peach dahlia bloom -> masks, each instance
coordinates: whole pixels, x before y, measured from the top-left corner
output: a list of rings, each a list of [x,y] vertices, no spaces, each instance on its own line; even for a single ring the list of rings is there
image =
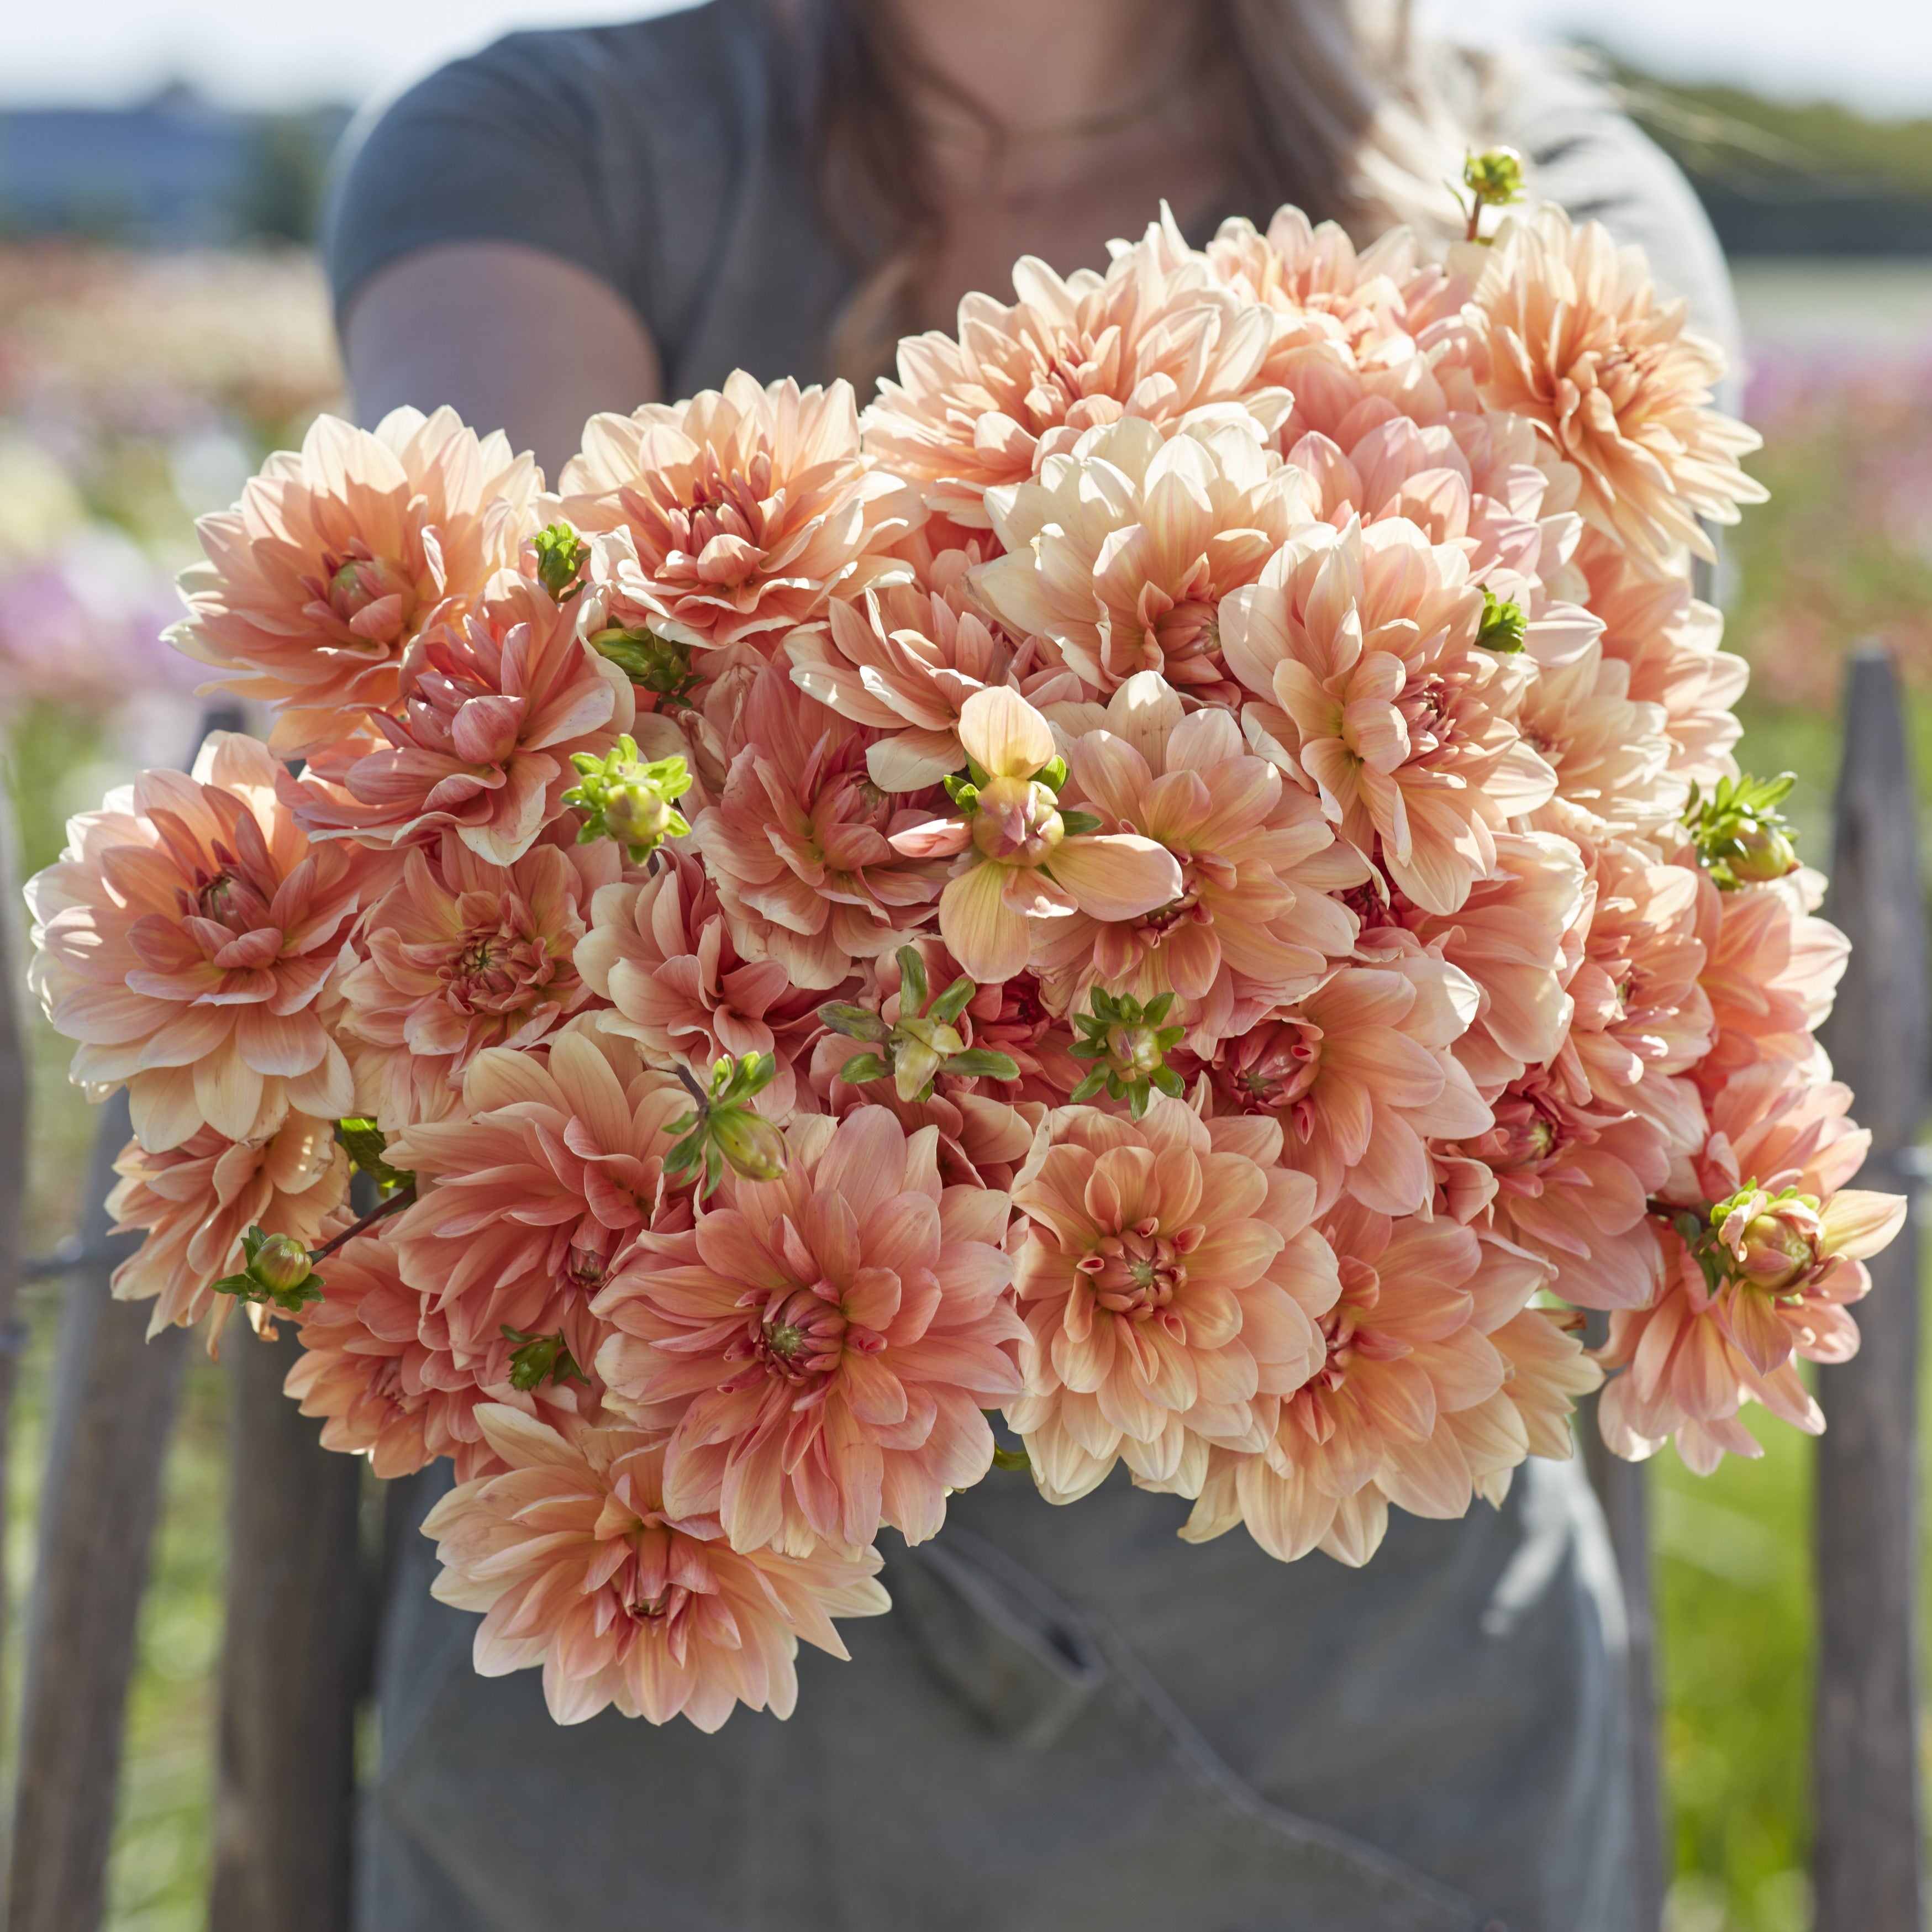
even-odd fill
[[[183,572],[179,584],[190,616],[168,636],[187,656],[223,670],[222,686],[279,707],[269,742],[279,756],[302,756],[340,736],[361,711],[393,704],[404,652],[434,611],[448,620],[478,598],[494,572],[514,566],[543,482],[530,455],[515,455],[500,432],[480,438],[446,407],[428,417],[406,407],[392,412],[371,432],[323,415],[309,429],[301,452],[271,455],[233,510],[202,518],[196,528],[208,560]]]
[[[1155,840],[1136,832],[1068,833],[1054,791],[1039,776],[1058,755],[1048,721],[1014,691],[991,687],[973,695],[962,708],[958,729],[963,751],[987,776],[960,816],[931,819],[894,834],[896,848],[922,858],[958,856],[952,874],[940,897],[939,926],[946,946],[964,971],[980,985],[1004,982],[1025,968],[1042,924],[1082,914],[1099,920],[1132,920],[1180,897],[1183,878],[1177,860]]]
[[[103,810],[74,818],[63,858],[29,881],[26,893],[35,921],[30,982],[56,1030],[80,1042],[71,1076],[99,1098],[126,1084],[137,1139],[156,1154],[181,1147],[206,1126],[232,1142],[266,1139],[291,1110],[333,1119],[351,1111],[354,1099],[347,1063],[316,1015],[316,1002],[350,930],[364,880],[358,854],[310,844],[275,794],[278,766],[262,746],[237,734],[216,733],[204,743],[191,776],[158,770],[109,794]]]
[[[1838,929],[1807,909],[1808,895],[1790,890],[1797,880],[1724,892],[1701,872],[1698,878],[1697,934],[1706,954],[1700,982],[1712,1007],[1714,1040],[1711,1052],[1695,1071],[1700,1084],[1712,1092],[1736,1074],[1763,1061],[1780,1061],[1816,1076],[1829,1074],[1814,1035],[1830,1012],[1849,956],[1850,943]]]
[[[597,414],[586,425],[584,448],[563,470],[556,512],[586,536],[610,535],[596,546],[596,576],[631,609],[647,614],[651,628],[676,642],[712,647],[750,641],[766,648],[794,626],[820,618],[830,594],[856,595],[869,583],[910,574],[884,553],[920,516],[913,491],[861,455],[854,392],[846,381],[802,389],[790,378],[764,388],[740,370],[723,386],[678,404],[646,404],[629,416]]]
[[[990,1467],[994,1442],[982,1411],[1016,1394],[1021,1385],[1011,1347],[1023,1334],[1006,1293],[1012,1269],[1000,1245],[1007,1228],[1007,1196],[982,1186],[942,1185],[936,1127],[908,1132],[884,1108],[864,1106],[842,1120],[801,1114],[787,1131],[790,1162],[782,1177],[760,1184],[728,1175],[691,1232],[645,1238],[632,1262],[598,1299],[597,1313],[616,1328],[598,1364],[616,1398],[677,1417],[664,1462],[667,1505],[682,1513],[716,1512],[734,1548],[776,1547],[802,1555],[820,1543],[862,1549],[885,1522],[917,1543],[941,1526],[947,1492],[975,1484]]]
[[[1093,1490],[1121,1460],[1143,1484],[1192,1496],[1205,1476],[1210,1446],[1258,1448],[1258,1412],[1298,1388],[1321,1360],[1317,1328],[1337,1294],[1336,1256],[1312,1230],[1315,1192],[1306,1178],[1277,1166],[1282,1136],[1276,1123],[1236,1118],[1204,1121],[1184,1102],[1156,1096],[1142,1121],[1072,1106],[1049,1114],[1013,1195],[1028,1222],[1017,1248],[1017,1289],[1026,1324],[1025,1394],[1007,1406],[1008,1421],[1025,1439],[1037,1483],[1050,1502],[1068,1503]]]
[[[1760,446],[1756,434],[1708,406],[1724,362],[1716,346],[1684,330],[1685,303],[1660,303],[1641,250],[1617,248],[1599,223],[1576,228],[1561,208],[1550,205],[1504,222],[1472,295],[1488,345],[1487,404],[1532,418],[1582,478],[1582,513],[1649,566],[1664,567],[1681,548],[1708,560],[1714,555],[1698,519],[1735,523],[1739,504],[1764,501],[1767,492],[1738,467],[1737,458]]]
[[[1369,871],[1359,852],[1334,837],[1314,800],[1246,746],[1233,714],[1215,707],[1184,714],[1180,695],[1154,672],[1140,672],[1117,687],[1107,706],[1060,707],[1054,715],[1066,730],[1089,724],[1069,742],[1067,800],[1099,818],[1103,832],[1142,834],[1170,853],[1180,868],[1180,890],[1161,905],[1130,918],[1109,918],[1084,910],[1046,926],[1033,952],[1048,1004],[1058,1011],[1084,1012],[1092,986],[1148,1000],[1172,989],[1181,995],[1174,1018],[1190,1027],[1196,1050],[1210,1054],[1216,1040],[1244,1031],[1271,1008],[1309,992],[1354,944],[1354,922],[1346,908],[1328,894],[1361,884]]]
[[[1682,812],[1688,794],[1685,782],[1671,770],[1672,748],[1661,706],[1636,702],[1628,696],[1630,673],[1626,664],[1605,657],[1594,639],[1569,663],[1540,669],[1525,692],[1514,721],[1525,741],[1556,775],[1555,795],[1535,823],[1580,837],[1652,836]]]
[[[334,1138],[333,1120],[290,1112],[270,1134],[236,1142],[204,1126],[171,1150],[151,1154],[131,1140],[114,1162],[118,1180],[106,1203],[116,1234],[142,1231],[146,1237],[138,1250],[115,1269],[111,1288],[118,1300],[154,1300],[150,1336],[170,1325],[194,1326],[219,1302],[220,1312],[211,1330],[211,1346],[224,1325],[231,1298],[212,1294],[213,1284],[240,1266],[243,1235],[254,1226],[316,1246],[326,1225],[346,1201],[349,1173],[346,1156]]]
[[[1434,1187],[1427,1142],[1482,1134],[1492,1115],[1451,1048],[1479,1010],[1479,991],[1466,974],[1431,954],[1422,952],[1376,967],[1342,966],[1305,998],[1239,1037],[1223,1042],[1208,1070],[1220,1109],[1280,1115],[1286,1130],[1285,1162],[1314,1179],[1320,1211],[1327,1212],[1344,1192],[1382,1214],[1409,1214],[1424,1208]]]
[[[424,1320],[424,1296],[402,1280],[394,1248],[384,1239],[364,1234],[350,1241],[324,1263],[325,1298],[305,1307],[297,1318],[303,1354],[285,1378],[284,1390],[306,1416],[324,1420],[320,1438],[325,1448],[344,1453],[368,1454],[374,1473],[386,1478],[412,1474],[440,1456],[452,1458],[458,1480],[468,1481],[496,1465],[474,1414],[478,1403],[494,1400],[532,1408],[532,1398],[505,1386],[486,1394],[472,1376],[456,1369],[447,1347],[446,1325]]]
[[[946,869],[932,854],[908,854],[896,835],[923,824],[928,814],[895,802],[871,780],[866,765],[868,734],[796,690],[780,666],[762,670],[751,686],[736,725],[736,750],[718,802],[694,818],[692,839],[714,884],[730,939],[743,959],[777,963],[796,986],[820,989],[836,987],[850,975],[855,962],[896,950],[910,929],[928,920]]]
[[[317,837],[350,837],[382,845],[427,842],[449,829],[481,857],[500,867],[514,863],[562,808],[562,794],[578,780],[570,755],[578,751],[603,753],[634,721],[631,684],[621,671],[578,641],[573,605],[559,606],[540,586],[506,574],[460,623],[439,621],[412,644],[401,670],[397,710],[371,714],[370,733],[320,750],[302,779],[288,782],[300,821]]]
[[[1465,1514],[1474,1490],[1469,1465],[1448,1418],[1487,1401],[1504,1385],[1505,1362],[1474,1320],[1483,1246],[1472,1232],[1451,1222],[1384,1216],[1348,1202],[1323,1221],[1322,1234],[1339,1257],[1340,1296],[1319,1320],[1324,1352],[1312,1376],[1279,1406],[1278,1418],[1258,1451],[1217,1454],[1196,1510],[1181,1533],[1189,1541],[1206,1541],[1241,1522],[1262,1548],[1281,1561],[1294,1561],[1318,1546],[1352,1566],[1366,1562],[1382,1541],[1390,1501],[1418,1515],[1450,1518]]]
[[[1086,431],[1067,453],[1047,458],[1036,479],[988,491],[986,506],[1006,554],[980,568],[975,586],[1013,634],[1045,637],[1089,690],[1103,697],[1137,672],[1155,672],[1197,700],[1231,704],[1240,697],[1220,658],[1218,612],[1223,596],[1255,579],[1294,527],[1308,520],[1299,475],[1262,447],[1260,424],[1232,406],[1184,418],[1171,438],[1148,420],[1130,418]]]
[[[357,1078],[358,1102],[386,1132],[398,1132],[418,1119],[441,1118],[474,1055],[487,1047],[532,1045],[590,1000],[592,992],[572,961],[595,891],[618,878],[622,860],[611,841],[583,848],[536,844],[508,868],[488,864],[448,830],[434,845],[409,850],[398,882],[370,910],[363,922],[362,959],[340,982],[346,1008],[338,1025]]]
[[[875,784],[888,792],[910,792],[934,784],[964,763],[957,731],[960,711],[968,697],[986,686],[1012,684],[1037,706],[1082,695],[1078,674],[1043,662],[1035,640],[1016,645],[970,596],[967,575],[977,557],[956,548],[941,553],[921,583],[867,591],[862,601],[834,598],[824,628],[794,632],[785,643],[793,681],[813,698],[862,725],[892,734],[868,747],[867,766]]]
[[[1256,382],[1273,332],[1267,312],[1219,284],[1165,210],[1139,242],[1116,253],[1105,273],[1083,269],[1064,279],[1036,257],[1023,257],[1012,272],[1017,303],[1010,306],[976,292],[961,301],[956,340],[937,331],[903,339],[898,346],[898,380],[884,380],[863,421],[867,448],[922,489],[929,508],[970,529],[990,527],[986,491],[1027,480],[1052,454],[1090,428],[1129,416],[1168,426],[1202,404],[1240,401],[1269,419],[1288,401]]]
[[[1318,524],[1282,546],[1255,585],[1234,593],[1222,608],[1221,633],[1228,668],[1264,704],[1248,707],[1248,722],[1278,740],[1319,789],[1324,810],[1360,850],[1378,854],[1390,878],[1418,905],[1437,914],[1455,912],[1474,882],[1496,869],[1495,832],[1550,798],[1556,776],[1522,739],[1514,721],[1531,674],[1525,668],[1475,644],[1484,604],[1459,550],[1435,544],[1405,519],[1338,531]]]
[[[800,1638],[843,1660],[848,1655],[830,1618],[884,1613],[890,1603],[875,1579],[879,1556],[822,1550],[803,1558],[731,1550],[715,1516],[674,1514],[664,1502],[662,1443],[632,1431],[565,1424],[554,1429],[506,1406],[484,1404],[478,1420],[503,1471],[459,1486],[436,1505],[423,1525],[443,1567],[432,1594],[461,1610],[486,1612],[474,1642],[475,1668],[491,1676],[542,1663],[546,1702],[556,1722],[579,1724],[613,1703],[622,1714],[662,1724],[681,1713],[701,1730],[715,1732],[738,1704],[787,1718],[796,1705],[796,1650]]]
[[[590,1368],[604,1332],[590,1314],[591,1300],[646,1229],[691,1225],[688,1193],[674,1192],[663,1174],[663,1159],[674,1142],[668,1126],[691,1109],[688,1096],[673,1078],[641,1066],[633,1042],[587,1030],[580,1018],[535,1052],[488,1048],[473,1058],[462,1084],[466,1118],[417,1124],[388,1144],[388,1159],[417,1176],[422,1196],[389,1227],[404,1276],[448,1323],[451,1348],[459,1365],[484,1386],[506,1382],[513,1342],[502,1334],[506,1326],[529,1335],[560,1335],[579,1369]]]
[[[574,962],[586,984],[615,1009],[597,1017],[601,1029],[637,1040],[650,1064],[670,1070],[683,1063],[705,1078],[718,1058],[772,1054],[777,1072],[760,1098],[760,1110],[781,1123],[790,1114],[796,1092],[794,1059],[822,1028],[816,1016],[823,992],[797,986],[786,967],[776,959],[745,960],[733,940],[718,892],[697,860],[669,848],[658,855],[657,869],[649,879],[606,884],[592,902],[590,928],[577,947]]]

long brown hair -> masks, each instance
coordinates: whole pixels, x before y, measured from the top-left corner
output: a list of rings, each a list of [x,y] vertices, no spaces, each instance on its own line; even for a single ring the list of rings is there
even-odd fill
[[[1365,32],[1349,0],[1193,0],[1201,61],[1197,73],[1227,147],[1231,188],[1244,211],[1262,220],[1283,201],[1362,234],[1415,214],[1408,188],[1433,189],[1445,142],[1440,108],[1417,80],[1410,56],[1407,4],[1399,4],[1379,33]],[[943,215],[932,165],[912,104],[940,97],[999,137],[982,106],[925,60],[887,0],[798,0],[790,10],[812,100],[815,184],[823,220],[860,278],[832,332],[833,363],[865,389],[888,364],[892,344],[914,323],[916,295],[936,263],[944,240]]]

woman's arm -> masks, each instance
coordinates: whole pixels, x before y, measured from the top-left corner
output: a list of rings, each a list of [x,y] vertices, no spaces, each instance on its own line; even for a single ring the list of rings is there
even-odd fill
[[[580,444],[584,421],[598,410],[626,412],[661,397],[662,373],[656,348],[633,310],[605,281],[563,257],[518,242],[464,241],[418,249],[377,272],[355,295],[342,322],[344,348],[357,419],[371,425],[393,408],[411,404],[427,412],[447,404],[481,434],[501,428],[516,450],[532,450],[552,486]]]

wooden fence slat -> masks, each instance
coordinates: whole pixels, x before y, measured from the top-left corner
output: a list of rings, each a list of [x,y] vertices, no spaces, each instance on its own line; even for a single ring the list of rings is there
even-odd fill
[[[1874,1290],[1857,1310],[1864,1344],[1852,1361],[1820,1370],[1817,1393],[1829,1423],[1818,1444],[1816,1523],[1819,1624],[1814,1759],[1816,1932],[1922,1932],[1924,1904],[1918,1748],[1915,1574],[1918,1558],[1917,1493],[1918,1240],[1911,1226],[1871,1264]],[[1913,785],[1898,682],[1887,654],[1870,646],[1857,652],[1850,667],[1828,914],[1851,938],[1854,950],[1824,1038],[1839,1076],[1853,1088],[1856,1117],[1874,1135],[1862,1185],[1895,1191],[1909,1179],[1909,1150],[1925,1115],[1928,1024],[1927,948]]]
[[[134,1238],[110,1240],[104,1202],[112,1180],[111,1163],[130,1136],[126,1099],[109,1102],[95,1144],[82,1226],[82,1260],[69,1276],[53,1378],[52,1430],[30,1615],[10,1888],[9,1932],[93,1932],[101,1918],[122,1744],[124,1708],[164,1460],[189,1338],[179,1329],[146,1341],[149,1306],[112,1299],[108,1280],[116,1261],[134,1249]]]
[[[1630,1880],[1634,1932],[1660,1932],[1670,1865],[1660,1758],[1660,1700],[1658,1676],[1647,1465],[1626,1461],[1610,1453],[1597,1426],[1595,1398],[1591,1398],[1579,1413],[1586,1463],[1604,1515],[1622,1588],[1627,1624],[1624,1699],[1630,1730],[1628,1767],[1633,1832]]]
[[[18,890],[20,862],[16,824],[5,787],[0,784],[0,1499],[10,1495],[10,1425],[21,1353],[27,1334],[18,1306],[22,1270],[22,1220],[26,1196],[28,1116],[28,1034],[24,1006],[26,994],[21,964],[25,950],[22,908]],[[0,1537],[0,1666],[9,1640],[4,1539]]]
[[[226,1628],[221,1671],[220,1769],[210,1932],[346,1932],[350,1917],[356,1709],[367,1679],[372,1600],[361,1562],[358,1531],[363,1460],[322,1449],[318,1430],[281,1391],[284,1377],[301,1352],[292,1330],[271,1344],[258,1340],[238,1324],[232,1332],[233,1480]]]

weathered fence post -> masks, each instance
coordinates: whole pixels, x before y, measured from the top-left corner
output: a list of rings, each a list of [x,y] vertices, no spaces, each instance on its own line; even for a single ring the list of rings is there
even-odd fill
[[[292,1330],[273,1343],[259,1341],[238,1320],[224,1351],[232,1356],[233,1466],[226,1622],[221,1670],[220,1776],[210,1932],[346,1932],[350,1918],[356,1709],[367,1676],[371,1603],[360,1558],[358,1522],[363,1460],[322,1449],[318,1430],[281,1391],[284,1376],[301,1352]]]
[[[1626,1612],[1625,1701],[1630,1730],[1628,1772],[1633,1816],[1633,1858],[1630,1876],[1634,1932],[1660,1932],[1670,1873],[1666,1814],[1660,1762],[1660,1714],[1647,1465],[1626,1461],[1610,1453],[1598,1427],[1594,1397],[1584,1404],[1579,1418],[1585,1460],[1604,1513],[1619,1576]]]
[[[1852,1361],[1820,1370],[1817,1392],[1829,1424],[1818,1445],[1816,1508],[1819,1620],[1814,1764],[1816,1932],[1923,1932],[1924,1908],[1915,1586],[1919,1557],[1916,1492],[1918,1240],[1910,1222],[1892,1247],[1870,1263],[1874,1291],[1857,1310],[1864,1344]],[[1890,1192],[1910,1185],[1912,1148],[1927,1108],[1928,956],[1913,783],[1896,674],[1882,648],[1863,647],[1850,664],[1828,915],[1848,935],[1854,950],[1824,1037],[1838,1076],[1854,1089],[1856,1116],[1874,1136],[1859,1184]]]
[[[22,976],[21,910],[17,890],[20,859],[16,824],[4,784],[0,784],[0,1498],[10,1492],[11,1419],[20,1357],[27,1332],[18,1306],[22,1260],[22,1218],[26,1196],[28,1115],[28,1048],[23,1010],[26,993]],[[7,1629],[7,1588],[4,1546],[0,1544],[0,1663],[4,1663]]]
[[[125,1098],[118,1096],[106,1110],[90,1168],[79,1260],[68,1277],[52,1393],[53,1415],[29,1619],[10,1892],[9,1932],[91,1932],[100,1923],[122,1751],[124,1709],[165,1456],[188,1339],[179,1329],[146,1341],[148,1306],[112,1299],[109,1276],[135,1240],[110,1240],[104,1202],[112,1180],[111,1164],[130,1134]]]

